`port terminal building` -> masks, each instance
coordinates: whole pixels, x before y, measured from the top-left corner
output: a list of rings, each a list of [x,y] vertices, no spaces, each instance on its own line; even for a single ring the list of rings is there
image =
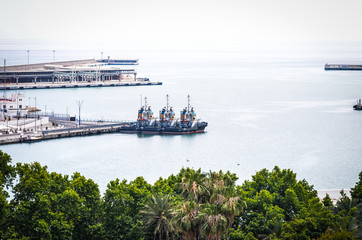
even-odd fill
[[[126,81],[149,80],[146,78],[142,78],[138,79],[135,69],[129,68],[124,68],[124,66],[138,65],[138,59],[134,60],[117,60],[108,58],[100,60],[92,59],[53,62],[49,63],[42,63],[21,65],[7,66],[0,67],[0,85],[29,83],[33,84],[40,83],[61,83],[66,82],[70,83],[85,82],[96,82],[113,80]]]

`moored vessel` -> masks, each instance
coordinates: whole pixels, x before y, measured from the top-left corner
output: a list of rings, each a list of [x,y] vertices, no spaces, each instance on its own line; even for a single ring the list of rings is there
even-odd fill
[[[362,106],[361,99],[359,99],[358,101],[357,99],[357,104],[353,106],[354,110],[362,110]]]
[[[153,113],[150,106],[148,106],[147,97],[145,97],[144,104],[138,111],[138,116],[137,121],[126,124],[123,125],[120,130],[121,133],[134,133],[157,134],[165,134],[174,135],[189,134],[200,133],[204,132],[206,127],[207,127],[208,123],[196,118],[196,114],[193,108],[190,104],[190,97],[188,94],[188,105],[180,113],[180,119],[175,119],[175,113],[173,109],[169,104],[169,97],[167,94],[166,98],[167,104],[159,113],[159,119],[153,117]]]

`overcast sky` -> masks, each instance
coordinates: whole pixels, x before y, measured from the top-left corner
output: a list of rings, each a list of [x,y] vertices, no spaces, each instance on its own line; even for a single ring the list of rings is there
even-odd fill
[[[265,41],[362,41],[362,0],[356,0],[248,0],[222,0],[218,1],[210,0],[107,0],[88,1],[78,0],[0,0],[1,5],[0,24],[0,39],[63,39],[70,41],[91,43],[91,42],[119,44],[125,44],[130,43],[142,46],[184,47],[197,46],[219,47],[227,45],[237,45],[242,42]]]

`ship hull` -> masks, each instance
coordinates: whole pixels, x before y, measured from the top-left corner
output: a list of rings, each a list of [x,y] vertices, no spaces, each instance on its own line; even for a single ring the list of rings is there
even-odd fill
[[[362,106],[360,105],[355,105],[353,106],[354,110],[360,110],[358,111],[362,110]]]
[[[200,133],[204,133],[206,128],[207,124],[202,124],[202,126],[192,127],[183,128],[171,127],[165,127],[165,128],[150,126],[141,127],[135,126],[125,126],[121,127],[120,132],[121,133],[133,133],[150,134],[171,135],[183,135]]]

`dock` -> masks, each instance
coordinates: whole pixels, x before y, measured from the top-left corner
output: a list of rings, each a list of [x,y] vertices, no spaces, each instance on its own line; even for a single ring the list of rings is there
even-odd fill
[[[325,64],[325,70],[339,70],[356,71],[362,71],[362,65],[345,64]]]
[[[103,60],[89,59],[68,61],[41,63],[21,65],[6,66],[0,67],[0,90],[42,89],[55,88],[97,87],[129,86],[162,85],[162,82],[152,82],[147,78],[137,78],[137,73],[135,69],[123,68],[127,65],[138,65],[138,59],[134,60],[121,60],[109,59]]]
[[[103,81],[81,82],[56,82],[52,83],[52,82],[29,83],[24,83],[0,85],[0,90],[17,90],[36,89],[65,88],[78,88],[101,87],[107,87],[138,86],[145,86],[162,85],[162,82],[151,82],[147,79],[138,79],[135,81],[123,81],[115,80]]]
[[[77,127],[48,130],[36,132],[30,132],[19,134],[21,133],[12,134],[0,135],[0,145],[20,143],[29,143],[53,139],[73,137],[79,136],[96,135],[108,133],[115,133],[120,132],[121,127],[126,123],[120,122],[116,123],[101,123],[92,125],[88,125]]]

